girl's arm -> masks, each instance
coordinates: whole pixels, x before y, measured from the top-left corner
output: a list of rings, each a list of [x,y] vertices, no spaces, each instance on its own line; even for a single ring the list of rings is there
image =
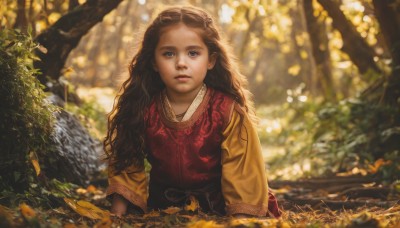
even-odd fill
[[[144,168],[140,168],[132,165],[117,175],[113,174],[112,167],[109,167],[109,177],[108,179],[109,185],[106,192],[107,197],[111,197],[112,201],[112,210],[116,215],[125,214],[129,208],[139,209],[135,211],[140,211],[147,212],[147,195],[148,183],[146,175]]]
[[[261,151],[261,147],[256,129],[253,125],[245,111],[241,110],[237,103],[233,111],[230,122],[223,132],[224,140],[222,144],[222,191],[226,204],[227,215],[236,215],[241,216],[245,215],[256,216],[266,216],[268,209],[268,187],[264,162]]]

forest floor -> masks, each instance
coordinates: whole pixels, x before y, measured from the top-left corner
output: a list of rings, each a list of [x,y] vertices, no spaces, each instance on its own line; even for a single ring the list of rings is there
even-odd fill
[[[283,213],[281,219],[267,218],[245,218],[219,217],[202,213],[194,202],[184,208],[171,208],[161,211],[153,211],[143,215],[130,214],[121,219],[109,214],[110,203],[105,199],[104,187],[96,187],[92,185],[87,188],[76,188],[70,198],[60,199],[60,206],[50,209],[33,208],[28,205],[22,204],[19,208],[11,209],[0,205],[0,227],[63,227],[67,228],[80,227],[121,227],[125,228],[134,227],[364,227],[391,227],[400,228],[400,201],[398,186],[385,186],[378,184],[374,178],[370,177],[340,177],[309,179],[293,181],[275,181],[270,183],[278,200]]]

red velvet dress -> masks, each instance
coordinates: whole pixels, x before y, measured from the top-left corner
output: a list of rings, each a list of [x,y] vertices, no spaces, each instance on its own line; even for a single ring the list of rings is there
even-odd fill
[[[210,89],[209,94],[203,99],[207,99],[202,102],[190,120],[185,122],[170,122],[163,114],[163,101],[161,97],[157,98],[151,105],[146,120],[146,139],[148,151],[148,160],[152,166],[150,177],[148,205],[154,208],[165,208],[169,206],[178,206],[185,203],[188,196],[193,195],[198,199],[203,210],[210,211],[223,215],[226,214],[225,209],[225,202],[221,190],[221,176],[222,172],[221,159],[221,146],[223,139],[222,131],[227,127],[231,115],[234,103],[232,99],[220,92]],[[268,204],[273,207],[277,206],[275,198],[271,196],[273,201]],[[270,208],[270,211],[278,211],[278,208]]]

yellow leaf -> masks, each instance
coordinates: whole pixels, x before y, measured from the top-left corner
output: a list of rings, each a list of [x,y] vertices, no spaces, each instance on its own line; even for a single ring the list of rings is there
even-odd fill
[[[110,62],[109,55],[107,54],[102,54],[104,53],[100,54],[97,58],[97,62],[102,65],[105,65],[109,63]]]
[[[39,20],[38,22],[37,20],[35,26],[37,31],[40,32],[46,29],[47,28],[47,24],[46,21],[42,20]]]
[[[182,208],[176,207],[168,207],[168,208],[163,210],[164,213],[170,214],[174,214],[182,210],[180,209]]]
[[[306,51],[302,50],[300,52],[300,57],[303,59],[307,59],[308,57],[308,53]]]
[[[112,224],[112,219],[111,221],[110,217],[105,217],[100,220],[102,221],[100,221],[93,226],[95,228],[110,228]]]
[[[221,228],[225,227],[224,225],[216,223],[215,221],[210,221],[201,220],[197,221],[187,224],[187,228]]]
[[[373,174],[377,172],[381,166],[383,166],[391,163],[391,161],[385,161],[385,160],[381,158],[377,160],[376,160],[373,165],[369,165],[369,172]]]
[[[32,162],[32,163],[36,172],[36,175],[39,176],[40,172],[41,171],[40,166],[37,160],[34,159],[30,161]]]
[[[52,24],[56,22],[61,16],[61,14],[57,12],[53,12],[48,16],[48,20],[50,24]]]
[[[68,223],[64,225],[63,228],[76,228],[78,227],[74,224],[72,223]]]
[[[197,210],[199,207],[199,203],[197,199],[193,196],[189,196],[191,197],[189,199],[190,203],[189,205],[185,205],[184,209],[187,211],[193,211],[193,212]]]
[[[76,212],[81,215],[92,219],[101,219],[110,216],[110,212],[106,210],[103,210],[97,207],[89,202],[81,200],[76,202],[76,201],[72,199],[64,198],[64,200],[67,204],[69,206]]]
[[[73,63],[77,65],[78,68],[84,68],[86,64],[87,60],[87,57],[85,56],[79,56],[75,58],[74,57]]]
[[[31,207],[24,203],[23,203],[19,205],[22,216],[26,219],[31,219],[36,216],[36,213]]]
[[[86,194],[87,192],[87,190],[83,188],[80,188],[76,189],[76,192],[79,194]]]
[[[36,154],[34,152],[30,152],[29,156],[32,164],[35,170],[37,176],[39,176],[39,175],[41,171],[41,170]]]
[[[291,227],[289,223],[288,222],[280,221],[276,227],[286,228],[290,228]]]
[[[250,218],[236,218],[231,220],[229,226],[230,227],[278,227],[274,224],[276,221],[270,219],[252,218],[248,217]]]
[[[160,216],[160,213],[157,211],[153,211],[155,210],[152,211],[149,213],[144,214],[143,217],[144,218],[152,217],[156,217]]]
[[[301,66],[298,64],[296,64],[292,66],[288,69],[288,73],[293,76],[297,76],[299,73],[301,69]]]
[[[95,186],[91,185],[90,184],[87,188],[87,190],[89,193],[93,193],[97,191],[95,190],[97,190]]]
[[[279,47],[281,47],[281,52],[285,54],[289,53],[290,51],[290,46],[287,44],[283,44]]]

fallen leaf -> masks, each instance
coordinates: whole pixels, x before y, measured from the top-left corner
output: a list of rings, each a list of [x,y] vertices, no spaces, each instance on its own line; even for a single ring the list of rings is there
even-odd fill
[[[143,218],[154,217],[159,217],[160,215],[159,211],[154,211],[154,210],[150,212],[143,215]]]
[[[76,192],[79,194],[86,194],[87,192],[87,190],[83,188],[80,188],[76,189]]]
[[[63,228],[76,228],[78,227],[74,224],[72,223],[68,223],[64,225]]]
[[[266,219],[256,218],[248,217],[250,218],[236,218],[231,220],[229,226],[232,227],[279,227],[281,226],[276,226],[276,222],[277,220],[270,219]]]
[[[110,228],[112,224],[112,222],[110,218],[111,217],[105,217],[100,220],[102,221],[100,221],[93,226],[95,228]]]
[[[197,210],[198,210],[199,206],[199,202],[198,201],[194,196],[190,196],[189,201],[191,202],[187,205],[185,205],[184,209],[187,211],[191,211],[193,212]]]
[[[289,223],[284,221],[279,221],[275,226],[275,227],[286,228],[290,228],[291,227]]]
[[[174,214],[182,210],[180,209],[182,208],[176,207],[168,207],[168,208],[163,210],[164,213],[170,214]]]
[[[31,207],[24,203],[23,203],[19,206],[22,216],[26,219],[31,219],[36,216],[36,213]]]
[[[373,165],[369,165],[369,169],[368,171],[373,174],[374,174],[378,171],[381,166],[384,166],[389,164],[391,163],[390,159],[389,161],[385,161],[384,159],[380,158],[376,160]]]
[[[90,184],[87,188],[87,190],[89,193],[93,193],[97,191],[95,190],[97,190],[95,186],[91,185]]]
[[[64,198],[64,200],[67,204],[69,206],[76,212],[81,215],[92,219],[101,219],[110,216],[110,212],[106,210],[103,210],[97,207],[89,202],[81,200],[80,201],[76,201],[72,199]]]
[[[216,223],[217,222],[213,221],[212,221],[201,220],[197,221],[187,224],[186,228],[221,228],[225,227],[224,225]]]

